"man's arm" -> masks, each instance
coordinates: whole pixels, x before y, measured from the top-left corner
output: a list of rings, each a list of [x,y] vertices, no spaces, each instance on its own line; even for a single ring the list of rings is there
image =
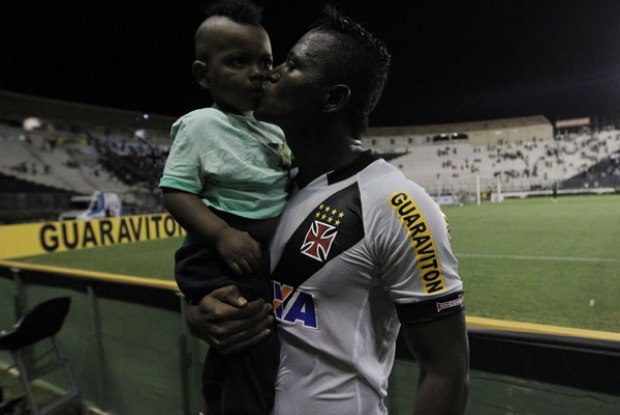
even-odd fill
[[[266,337],[273,328],[273,318],[271,305],[266,303],[261,298],[248,303],[240,294],[237,287],[230,285],[214,290],[201,299],[199,305],[191,305],[187,307],[185,318],[191,332],[194,336],[203,340],[223,354],[236,352],[259,342]]]
[[[164,204],[173,217],[188,231],[201,235],[211,246],[215,247],[230,268],[238,274],[256,272],[259,268],[262,257],[259,243],[254,240],[249,234],[230,227],[227,222],[220,218],[205,205],[197,195],[173,189],[162,188]]]
[[[402,325],[401,331],[405,338],[411,352],[419,364],[421,370],[419,378],[413,413],[415,415],[459,415],[464,413],[469,387],[469,350],[464,311],[450,316],[424,323]]]

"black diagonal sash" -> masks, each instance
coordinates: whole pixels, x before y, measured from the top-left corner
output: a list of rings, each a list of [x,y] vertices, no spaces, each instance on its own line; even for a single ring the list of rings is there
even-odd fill
[[[313,209],[311,213],[299,226],[288,241],[282,253],[280,261],[272,274],[272,279],[295,288],[318,271],[329,261],[354,245],[364,236],[364,231],[359,190],[359,186],[355,183],[333,194]]]

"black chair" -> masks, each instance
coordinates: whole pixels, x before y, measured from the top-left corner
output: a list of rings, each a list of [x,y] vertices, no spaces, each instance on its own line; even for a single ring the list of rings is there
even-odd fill
[[[12,399],[4,400],[3,390],[0,386],[0,415],[13,414],[17,406],[21,404],[24,399],[25,395],[21,395]]]
[[[21,317],[10,330],[0,331],[0,350],[10,351],[14,360],[14,365],[10,368],[17,368],[26,399],[31,415],[43,415],[64,407],[70,404],[77,407],[81,414],[87,413],[81,392],[76,386],[69,368],[67,360],[63,354],[55,337],[62,327],[66,316],[69,310],[71,300],[67,296],[48,300],[37,305]],[[65,394],[57,397],[40,408],[31,382],[57,370],[63,370],[69,386]],[[52,345],[45,353],[35,353],[34,345],[45,340]]]

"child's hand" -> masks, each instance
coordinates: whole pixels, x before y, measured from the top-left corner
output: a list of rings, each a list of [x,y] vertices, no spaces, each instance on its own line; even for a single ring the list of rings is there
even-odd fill
[[[262,259],[260,244],[255,240],[246,232],[239,231],[231,227],[228,227],[218,233],[215,246],[218,252],[232,270],[238,274],[249,273],[255,273],[259,271],[260,266]]]

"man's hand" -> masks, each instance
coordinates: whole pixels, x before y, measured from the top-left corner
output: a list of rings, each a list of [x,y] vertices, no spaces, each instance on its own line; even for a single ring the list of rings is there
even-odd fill
[[[223,354],[227,354],[239,351],[264,339],[272,329],[273,322],[272,307],[261,299],[250,302],[246,301],[240,294],[237,287],[230,285],[215,290],[203,297],[199,304],[187,307],[185,318],[192,334],[203,340]]]
[[[250,236],[247,232],[243,232],[230,227],[226,227],[217,234],[216,238],[215,247],[228,266],[237,274],[250,273],[255,273],[259,271],[262,258],[260,244]]]

